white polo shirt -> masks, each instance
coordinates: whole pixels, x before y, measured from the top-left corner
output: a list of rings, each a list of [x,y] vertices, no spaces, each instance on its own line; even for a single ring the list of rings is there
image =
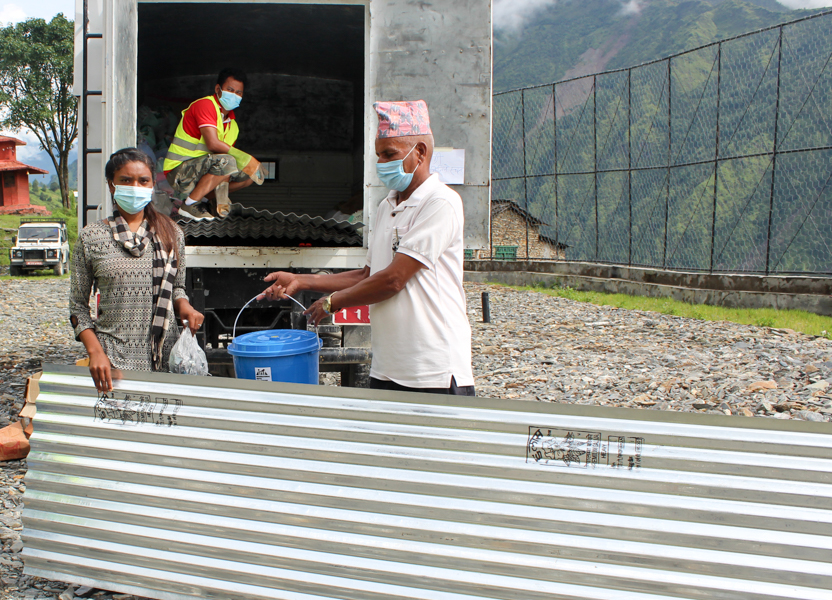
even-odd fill
[[[471,361],[471,330],[467,317],[465,293],[463,287],[463,234],[464,216],[461,198],[434,174],[418,187],[408,199],[396,206],[397,192],[393,191],[377,207],[366,262],[372,275],[388,267],[398,251],[425,265],[407,283],[404,289],[389,299],[370,306],[373,359],[370,375],[381,380],[390,380],[407,387],[428,388],[448,388],[453,375],[458,386],[474,385]]]

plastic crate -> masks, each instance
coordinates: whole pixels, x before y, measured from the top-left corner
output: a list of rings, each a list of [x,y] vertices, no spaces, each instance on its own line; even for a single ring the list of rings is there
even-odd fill
[[[516,260],[518,246],[501,246],[497,245],[499,246],[494,246],[494,260]]]

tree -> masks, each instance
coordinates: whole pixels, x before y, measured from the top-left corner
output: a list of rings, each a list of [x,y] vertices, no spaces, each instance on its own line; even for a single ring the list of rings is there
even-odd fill
[[[72,195],[69,189],[68,162],[69,152],[77,136],[77,99],[72,93],[74,53],[74,40],[73,23],[59,13],[48,24],[44,19],[32,18],[20,23],[0,28],[0,107],[2,111],[1,126],[16,131],[26,128],[32,131],[40,143],[41,148],[48,153],[56,170],[63,206],[70,209]]]
[[[30,187],[32,192],[37,192],[39,189],[39,184],[37,180],[33,180]]]
[[[60,187],[59,182],[54,179],[50,182],[49,187],[50,191],[57,191]]]

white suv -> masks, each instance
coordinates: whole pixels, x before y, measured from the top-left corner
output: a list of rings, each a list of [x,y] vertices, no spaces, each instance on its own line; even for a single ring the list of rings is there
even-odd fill
[[[24,272],[51,268],[57,276],[69,271],[70,248],[68,241],[67,229],[65,221],[61,219],[41,218],[22,219],[14,245],[10,250],[10,274],[14,276],[24,274]]]

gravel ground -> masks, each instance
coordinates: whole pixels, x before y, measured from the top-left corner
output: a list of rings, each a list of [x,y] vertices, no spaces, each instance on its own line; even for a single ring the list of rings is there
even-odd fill
[[[497,286],[467,284],[469,315],[473,330],[474,367],[478,394],[484,396],[558,402],[819,421],[832,421],[832,341],[793,332],[721,322],[709,322],[644,312],[603,307]],[[85,355],[81,344],[75,342],[67,318],[68,279],[34,278],[0,281],[0,427],[7,424],[21,408],[25,378],[40,369],[40,361],[71,364]],[[25,461],[0,463],[0,580],[3,584],[0,600],[46,598],[72,600],[75,590],[62,583],[24,576],[19,555]],[[490,292],[492,324],[481,323],[481,292]],[[101,600],[126,600],[132,597],[98,591],[76,590]]]
[[[832,416],[832,340],[800,334],[793,331],[749,326],[725,322],[711,322],[646,312],[598,306],[505,287],[467,284],[469,313],[474,332],[472,344],[478,395],[485,396],[623,407],[826,421]],[[490,292],[492,324],[481,323],[480,301],[482,291]]]
[[[69,280],[43,277],[32,277],[0,281],[0,428],[13,420],[22,406],[26,378],[40,369],[41,361],[72,364],[86,354],[81,344],[75,342],[68,321],[68,298]],[[0,464],[0,500],[2,507],[0,513],[0,580],[3,584],[0,599],[56,598],[68,588],[66,584],[22,575],[22,563],[17,555],[23,547],[20,541],[22,500],[25,489],[23,478],[26,471],[25,461],[11,461]],[[72,594],[62,596],[60,600],[72,600]]]

